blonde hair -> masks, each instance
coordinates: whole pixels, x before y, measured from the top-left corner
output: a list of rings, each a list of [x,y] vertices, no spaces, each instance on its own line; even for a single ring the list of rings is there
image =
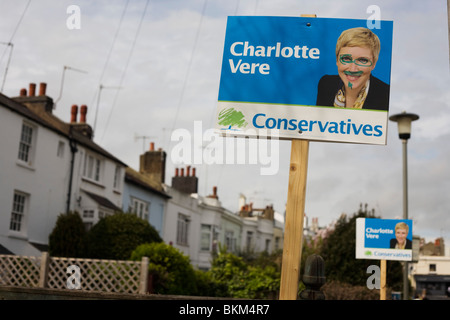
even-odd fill
[[[406,223],[402,222],[400,222],[396,224],[395,229],[395,233],[397,230],[398,229],[406,229],[407,233],[409,233],[409,227]]]
[[[380,41],[377,35],[375,34],[369,29],[361,27],[348,29],[342,32],[337,41],[336,48],[336,58],[339,59],[338,56],[341,48],[346,47],[364,47],[370,49],[373,55],[374,64],[377,62],[380,50]]]

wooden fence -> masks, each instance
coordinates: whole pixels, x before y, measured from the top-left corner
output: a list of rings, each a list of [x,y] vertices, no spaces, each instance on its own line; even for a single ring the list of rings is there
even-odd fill
[[[23,287],[34,287],[58,289],[78,289],[90,291],[141,294],[147,293],[148,279],[148,257],[143,257],[141,261],[110,260],[50,257],[47,252],[44,252],[41,257],[9,255],[0,255],[0,285],[16,286]]]

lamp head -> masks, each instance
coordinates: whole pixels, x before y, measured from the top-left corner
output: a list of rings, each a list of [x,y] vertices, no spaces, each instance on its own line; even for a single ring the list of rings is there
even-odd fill
[[[419,119],[419,116],[415,114],[410,113],[406,113],[404,110],[402,113],[390,116],[389,119],[392,121],[397,122],[398,126],[399,138],[403,140],[406,140],[410,138],[411,134],[411,122],[416,120]]]

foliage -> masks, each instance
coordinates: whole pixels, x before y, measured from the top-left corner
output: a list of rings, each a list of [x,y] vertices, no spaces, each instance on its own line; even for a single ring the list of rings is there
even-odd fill
[[[336,281],[329,281],[322,287],[322,291],[324,292],[326,300],[380,300],[380,291],[375,289],[373,290],[367,288],[367,286],[354,286],[349,284]],[[387,290],[386,294],[387,298],[390,294],[390,290]]]
[[[208,271],[204,271],[196,269],[194,269],[195,275],[195,279],[197,287],[197,291],[196,295],[200,296],[213,297],[226,297],[227,288],[226,284],[220,283],[214,280],[212,273]]]
[[[86,242],[86,257],[91,258],[125,260],[129,258],[132,251],[139,245],[144,243],[163,242],[157,231],[152,227],[148,221],[140,218],[134,214],[119,212],[103,218],[89,230],[85,238]]]
[[[131,254],[131,260],[140,260],[145,256],[149,258],[149,272],[152,278],[152,292],[160,294],[195,295],[198,293],[196,279],[198,276],[190,263],[189,258],[182,253],[177,249],[171,246],[161,242],[162,243],[147,243],[139,245]],[[202,279],[204,284],[208,279]]]
[[[49,253],[51,256],[66,257],[79,257],[83,255],[84,248],[83,247],[83,240],[86,234],[84,225],[78,212],[70,212],[66,214],[60,214],[57,219],[55,226],[49,236]]]
[[[266,264],[262,266],[247,264],[244,259],[226,251],[221,251],[213,260],[211,270],[209,272],[219,288],[227,290],[218,293],[218,296],[223,296],[236,298],[257,299],[262,299],[273,298],[277,293],[279,289],[280,275],[279,269],[274,262],[270,263],[266,260]]]
[[[269,253],[265,251],[259,253],[255,253],[250,256],[245,255],[240,255],[243,259],[243,261],[252,266],[258,266],[262,268],[269,267],[273,267],[278,270],[281,270],[282,249],[272,252],[274,253]]]

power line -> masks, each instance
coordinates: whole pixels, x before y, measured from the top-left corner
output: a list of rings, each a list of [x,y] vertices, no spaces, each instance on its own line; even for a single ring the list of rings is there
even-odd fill
[[[99,87],[100,89],[101,88],[101,84],[108,65],[110,60],[111,54],[116,42],[123,20],[124,17],[128,6],[129,1],[127,0],[123,9],[122,8],[122,13],[120,18],[119,23],[114,36],[113,39],[112,43],[107,55],[99,80]],[[99,97],[97,97],[97,94],[100,95],[100,90],[98,91],[96,91],[93,98],[92,103],[92,105],[95,100],[95,98],[99,99]]]
[[[141,17],[138,27],[136,31],[134,39],[127,59],[126,64],[121,76],[119,84],[119,88],[121,86],[125,77],[126,72],[134,50],[137,40],[147,9],[149,2],[149,0],[147,0],[143,11]],[[116,91],[115,98],[114,96],[113,104],[108,117],[106,124],[101,140],[103,140],[104,135],[107,130],[111,116],[111,115],[116,104],[119,91]]]
[[[98,115],[99,108],[100,102],[100,98],[102,89],[116,89],[118,90],[123,88],[119,86],[118,87],[104,86],[101,83],[99,86],[99,93],[97,97],[97,102],[95,116],[94,120],[94,124],[93,129],[95,135],[96,130],[96,126]]]
[[[128,5],[129,1],[127,0],[123,9],[119,23],[118,27],[114,36],[112,44],[108,53],[107,58],[104,65],[99,81],[101,83],[107,67],[109,63],[110,57],[120,30]]]
[[[5,70],[2,86],[0,92],[3,92],[3,88],[6,80],[6,77],[8,70],[11,58],[13,47],[12,41],[19,27],[28,8],[31,2],[31,0],[29,0],[23,11],[21,16],[12,34],[8,43],[6,43],[7,45],[0,59],[0,63],[2,61],[8,47],[11,47],[9,56]]]
[[[218,174],[216,185],[219,185],[222,178],[222,176],[224,169],[224,164],[221,164],[219,168],[219,176]],[[213,110],[212,115],[212,127],[215,127],[217,119],[216,120],[217,113],[216,115],[217,109],[217,103],[216,106]],[[234,15],[236,16],[238,13],[240,5],[240,0],[238,0],[236,4]],[[255,16],[258,10],[259,1],[257,0],[256,0],[255,5],[254,12],[254,14]],[[224,141],[226,138],[227,137],[223,137]],[[229,137],[227,138],[231,138],[233,137]],[[204,182],[207,183],[207,181]],[[446,0],[449,1],[450,1],[450,0]]]
[[[9,47],[11,47],[7,63],[5,69],[5,71],[0,92],[3,92],[4,85],[6,80],[6,78],[8,71],[11,59],[13,49],[13,45],[10,41],[9,43],[1,43],[7,45]]]
[[[189,77],[192,63],[194,54],[197,46],[199,35],[207,3],[207,0],[205,0],[203,6],[200,21],[196,34],[194,44],[188,65],[187,73],[185,74],[185,78],[183,84],[182,90],[175,115],[174,120],[172,127],[172,133],[175,128],[176,123],[178,118],[180,107],[183,100],[187,81]]]
[[[27,10],[31,1],[32,0],[29,0],[26,6],[23,11],[21,16],[12,34],[8,43],[10,44],[12,41],[20,25]],[[5,53],[6,52],[6,48],[5,51],[3,53],[1,59],[0,57],[0,61],[2,61]]]

